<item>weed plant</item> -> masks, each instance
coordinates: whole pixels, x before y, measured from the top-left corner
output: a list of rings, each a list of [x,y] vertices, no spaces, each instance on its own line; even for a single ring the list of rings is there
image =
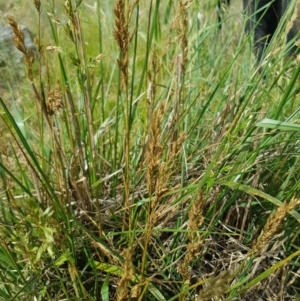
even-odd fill
[[[283,21],[276,39],[266,51],[265,60],[257,67],[250,46],[252,37],[243,34],[243,20],[240,13],[226,12],[222,32],[218,29],[214,1],[165,1],[155,0],[78,1],[68,0],[64,2],[33,0],[36,17],[35,43],[38,57],[24,43],[24,37],[16,19],[10,15],[7,20],[13,30],[15,46],[23,53],[27,76],[18,85],[31,85],[21,96],[21,101],[15,102],[13,91],[0,98],[1,135],[0,170],[0,300],[7,300],[231,300],[299,300],[299,186],[300,180],[298,108],[299,92],[298,86],[299,64],[286,58],[285,34],[289,25]]]

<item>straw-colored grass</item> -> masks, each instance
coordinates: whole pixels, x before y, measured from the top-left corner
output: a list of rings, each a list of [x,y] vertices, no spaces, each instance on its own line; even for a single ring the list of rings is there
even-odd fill
[[[251,36],[243,35],[243,19],[239,9],[241,2],[233,1],[232,7],[223,12],[223,29],[219,32],[214,1],[144,1],[140,0],[43,2],[35,0],[27,3],[28,7],[21,1],[15,3],[25,14],[8,15],[7,21],[13,30],[15,46],[24,54],[25,78],[10,69],[0,93],[0,299],[7,300],[227,300],[297,300],[299,293],[299,174],[298,77],[300,70],[297,63],[287,60],[284,34],[291,23],[282,22],[275,41],[267,51],[261,66],[257,66],[251,48]],[[20,25],[29,14],[27,27],[34,29],[36,52],[26,46]],[[289,21],[296,19],[291,10]]]

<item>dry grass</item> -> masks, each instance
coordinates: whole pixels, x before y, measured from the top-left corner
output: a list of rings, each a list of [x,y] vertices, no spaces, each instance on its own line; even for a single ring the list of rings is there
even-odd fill
[[[284,220],[290,211],[294,209],[299,203],[299,199],[294,198],[288,203],[284,202],[281,206],[277,208],[275,212],[268,217],[267,221],[258,238],[254,241],[251,252],[250,253],[256,256],[260,256],[265,252],[269,245],[270,241],[276,234],[280,228]]]
[[[48,1],[46,7],[37,0],[33,2],[39,18],[43,18],[43,9],[47,10],[54,40],[42,45],[42,25],[36,42],[39,71],[33,68],[33,52],[26,48],[20,27],[12,16],[8,20],[13,30],[16,47],[23,53],[35,109],[26,123],[27,110],[17,123],[5,102],[1,100],[1,117],[16,143],[12,149],[15,169],[10,172],[10,163],[2,148],[0,154],[0,174],[3,185],[0,237],[6,242],[0,245],[0,281],[10,288],[4,291],[0,285],[0,297],[47,300],[246,300],[269,300],[276,296],[281,300],[294,300],[298,292],[297,250],[298,198],[290,198],[298,192],[298,158],[298,136],[280,136],[280,131],[260,131],[255,125],[270,94],[267,87],[276,87],[274,94],[283,94],[271,77],[269,86],[258,81],[258,73],[247,62],[247,52],[235,33],[239,32],[235,17],[227,21],[234,34],[216,32],[215,12],[210,3],[187,1],[170,2],[117,0],[114,4],[97,2],[101,9],[78,6],[72,1],[65,1],[63,22],[57,9]],[[4,265],[19,273],[1,273]],[[99,43],[98,51],[88,51],[90,44],[94,44]],[[84,18],[86,11],[93,12],[93,18]],[[96,29],[86,34],[85,28]],[[27,135],[34,128],[34,135]]]

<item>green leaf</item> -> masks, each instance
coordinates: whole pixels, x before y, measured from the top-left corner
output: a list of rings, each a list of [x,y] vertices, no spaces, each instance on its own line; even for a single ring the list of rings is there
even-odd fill
[[[274,274],[274,272],[283,266],[287,264],[295,257],[300,255],[300,250],[299,250],[295,252],[288,257],[282,260],[274,265],[268,269],[252,280],[239,291],[239,294],[244,292],[262,281],[268,277],[272,274]]]
[[[114,274],[112,275],[118,276],[122,276],[124,274],[124,270],[121,268],[117,266],[111,264],[99,262],[98,261],[94,261],[94,266],[95,264],[96,269],[98,269],[104,272]]]
[[[218,183],[222,185],[228,186],[228,187],[236,189],[242,191],[251,195],[260,197],[278,206],[282,206],[282,202],[275,198],[261,191],[249,186],[242,184],[234,182],[225,182],[219,181]],[[292,210],[288,213],[292,216],[299,222],[300,222],[300,214],[294,210]]]
[[[71,256],[72,257],[70,252],[66,252],[64,253],[56,260],[54,264],[56,267],[60,267],[62,265],[66,262],[70,260]]]
[[[300,125],[288,122],[285,122],[271,119],[265,118],[257,123],[256,126],[259,127],[273,129],[275,129],[283,131],[300,131]]]
[[[109,301],[109,284],[110,274],[107,274],[104,282],[102,285],[101,290],[101,296],[103,301]]]
[[[107,273],[110,273],[116,276],[120,276],[119,277],[123,276],[124,272],[124,269],[117,266],[105,263],[97,262],[99,261],[95,261],[93,262],[96,268]],[[162,294],[160,292],[152,283],[148,283],[148,288],[150,293],[158,300],[162,301],[166,301],[166,300]],[[133,281],[137,283],[137,282],[140,277],[141,276],[136,276],[138,277],[134,280]],[[101,295],[102,293],[103,285],[101,289]],[[104,281],[107,281],[107,277],[106,280]]]
[[[157,300],[162,301],[166,301],[165,297],[164,297],[158,289],[151,283],[149,283],[148,286],[148,288],[150,292]]]

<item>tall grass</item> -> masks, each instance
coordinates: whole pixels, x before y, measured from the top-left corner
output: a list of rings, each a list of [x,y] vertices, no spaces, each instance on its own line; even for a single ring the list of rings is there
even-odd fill
[[[297,80],[300,68],[284,62],[285,43],[271,45],[261,66],[256,66],[249,46],[251,37],[242,35],[243,22],[240,15],[227,13],[225,26],[231,30],[219,31],[213,4],[190,1],[96,1],[94,7],[83,1],[66,0],[63,7],[53,1],[34,0],[38,28],[36,39],[37,58],[24,44],[18,21],[11,17],[7,20],[13,30],[16,47],[23,53],[30,87],[18,104],[8,97],[0,97],[3,139],[0,155],[0,221],[0,298],[5,300],[265,300],[279,296],[280,300],[295,300],[299,293],[299,194],[299,177],[297,109]],[[277,37],[284,36],[284,24]],[[24,78],[19,85],[26,85]]]

